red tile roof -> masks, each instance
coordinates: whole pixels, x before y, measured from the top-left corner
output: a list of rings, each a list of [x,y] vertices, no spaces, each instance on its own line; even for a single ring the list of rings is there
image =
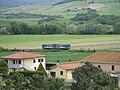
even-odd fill
[[[5,56],[0,57],[0,59],[30,59],[34,58],[45,57],[45,55],[36,54],[29,52],[17,52],[17,53]]]
[[[107,62],[116,63],[120,63],[120,52],[97,52],[93,54],[84,59],[83,63],[84,62],[87,62],[85,61],[92,62]]]
[[[73,70],[78,67],[80,66],[80,61],[75,61],[77,62],[68,62],[57,64],[57,66],[63,69],[68,70]]]

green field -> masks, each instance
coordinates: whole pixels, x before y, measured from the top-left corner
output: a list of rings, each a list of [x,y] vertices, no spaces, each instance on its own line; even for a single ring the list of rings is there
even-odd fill
[[[67,51],[63,52],[64,51],[56,52],[46,52],[42,51],[44,52],[35,52],[33,53],[43,54],[47,56],[46,58],[46,62],[52,63],[54,63],[52,62],[57,63],[58,59],[60,62],[66,62],[70,60],[73,61],[78,61],[83,59],[88,56],[92,54],[94,52],[71,52]],[[0,56],[8,55],[14,53],[16,52],[8,51],[0,51]]]
[[[51,44],[56,43],[61,44],[61,43],[65,44],[63,43],[68,43],[72,45],[72,49],[79,49],[77,50],[84,49],[89,49],[106,50],[120,50],[120,35],[1,35],[0,38],[0,47],[8,48],[27,49],[41,49],[42,44],[53,43]]]

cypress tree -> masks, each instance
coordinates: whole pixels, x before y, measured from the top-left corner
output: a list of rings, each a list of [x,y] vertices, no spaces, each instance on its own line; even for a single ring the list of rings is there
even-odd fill
[[[40,63],[38,68],[37,71],[42,72],[46,77],[47,75],[46,70],[44,68],[42,64],[43,63]]]

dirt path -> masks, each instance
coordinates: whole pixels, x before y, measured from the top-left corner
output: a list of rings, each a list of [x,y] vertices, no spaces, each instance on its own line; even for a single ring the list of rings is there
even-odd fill
[[[103,5],[105,4],[99,3],[94,3],[90,4],[86,7],[88,8],[95,9],[99,9],[105,6]]]

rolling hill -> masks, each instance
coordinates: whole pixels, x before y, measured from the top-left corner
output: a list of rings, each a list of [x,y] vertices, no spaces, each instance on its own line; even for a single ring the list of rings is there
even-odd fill
[[[61,1],[63,0],[0,0],[0,7],[10,7],[24,5],[32,4],[39,3],[56,3]]]
[[[98,13],[102,15],[103,14],[112,15],[110,14],[115,15],[120,15],[120,2],[117,1],[115,2],[108,0],[94,0],[95,3],[90,5],[90,4],[87,3],[91,0],[87,0],[87,2],[83,1],[73,1],[57,5],[49,4],[46,3],[51,1],[54,2],[54,3],[59,1],[59,2],[63,0],[39,0],[41,1],[37,0],[26,0],[26,1],[27,3],[27,5],[22,5],[15,7],[9,7],[5,8],[1,7],[0,10],[0,24],[1,26],[5,26],[9,25],[10,22],[13,21],[25,22],[29,24],[37,24],[39,19],[40,18],[27,18],[13,19],[9,19],[3,18],[4,14],[19,13],[29,13],[34,14],[51,15],[60,15],[65,18],[62,19],[62,21],[68,21],[69,23],[70,18],[74,17],[77,13],[80,13],[79,9],[81,10],[89,7],[97,10],[97,14]],[[12,4],[14,4],[17,2],[12,3],[12,1],[15,1],[13,0],[1,0],[0,2],[0,6],[3,2],[1,1],[5,1],[4,2],[5,5],[5,2],[9,2],[11,1]],[[20,0],[20,2],[21,3],[25,0]],[[32,2],[34,1],[34,3],[33,4],[29,4]],[[19,0],[15,0],[16,1],[18,2]],[[69,13],[68,10],[71,10]],[[40,2],[44,2],[44,4],[42,3]],[[40,3],[37,2],[39,1]]]

